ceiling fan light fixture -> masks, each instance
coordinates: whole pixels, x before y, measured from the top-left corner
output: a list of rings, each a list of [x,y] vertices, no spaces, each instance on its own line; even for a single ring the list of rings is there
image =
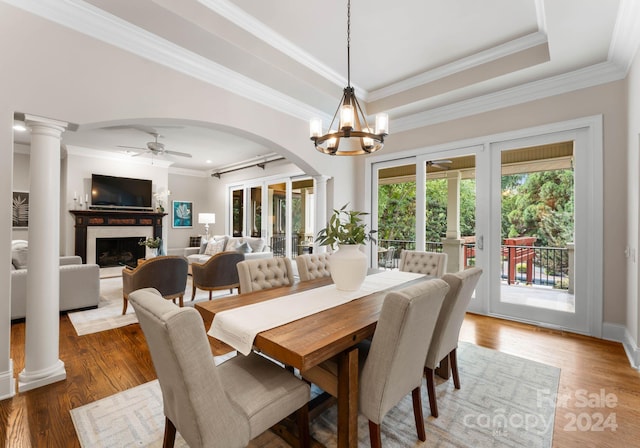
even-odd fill
[[[354,89],[350,83],[350,0],[348,0],[347,11],[347,51],[348,85],[344,89],[341,100],[330,124],[328,133],[323,134],[322,120],[318,118],[310,119],[310,138],[314,143],[315,148],[322,153],[332,155],[344,155],[351,156],[369,154],[379,150],[384,146],[384,137],[388,135],[389,129],[389,119],[386,113],[377,114],[375,120],[375,132],[372,132],[365,115],[355,95]],[[332,128],[336,122],[338,118],[339,130]]]

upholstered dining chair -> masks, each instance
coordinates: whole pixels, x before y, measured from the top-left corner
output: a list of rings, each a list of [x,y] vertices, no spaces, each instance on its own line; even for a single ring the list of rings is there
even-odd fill
[[[275,257],[273,258],[257,259],[245,260],[237,264],[241,293],[246,293],[282,286],[292,285],[294,282],[291,260],[285,257]]]
[[[330,264],[329,260],[331,253],[321,253],[319,254],[305,254],[297,256],[295,259],[297,265],[300,281],[305,281],[317,278],[327,277],[331,276],[329,268]]]
[[[244,260],[244,254],[239,252],[222,252],[212,256],[205,262],[201,264],[195,262],[191,264],[192,274],[192,301],[195,299],[196,289],[205,290],[209,292],[209,300],[212,300],[212,291],[228,289],[233,293],[233,288],[239,288],[239,282],[237,264]]]
[[[402,250],[400,254],[399,267],[398,265],[400,271],[417,273],[421,273],[433,277],[440,278],[446,272],[447,260],[448,257],[446,253],[442,253],[408,250]]]
[[[360,374],[359,397],[359,412],[369,420],[369,430],[372,448],[381,448],[381,437],[380,426],[384,416],[411,391],[412,397],[415,423],[419,440],[426,440],[421,398],[421,387],[424,362],[442,303],[449,289],[447,283],[440,279],[432,279],[395,291],[389,292],[385,297],[374,335],[371,341],[366,340],[358,345]],[[338,366],[335,359],[331,359],[307,371],[303,375],[306,380],[316,384],[325,391],[335,396],[337,392],[337,382]]]
[[[442,278],[450,288],[440,311],[427,356],[424,369],[425,373],[431,413],[433,417],[438,417],[437,401],[435,391],[434,372],[437,366],[445,359],[444,365],[448,370],[450,366],[455,388],[460,390],[460,383],[456,353],[460,331],[466,311],[482,272],[481,268],[474,267],[452,274],[445,274]]]
[[[183,298],[185,293],[187,280],[188,262],[186,258],[181,256],[158,256],[147,260],[142,264],[138,265],[135,269],[124,268],[122,272],[123,290],[123,315],[127,312],[129,294],[136,290],[146,288],[156,288],[164,298],[175,302],[178,298],[180,307],[183,307]]]
[[[296,412],[301,446],[310,446],[308,411],[310,387],[285,369],[258,354],[240,355],[216,366],[213,359],[202,318],[196,310],[190,307],[180,308],[162,299],[158,291],[150,288],[133,292],[130,297],[149,348],[162,393],[165,417],[164,447],[173,448],[177,429],[191,448],[207,447],[245,447],[249,441],[292,413]]]

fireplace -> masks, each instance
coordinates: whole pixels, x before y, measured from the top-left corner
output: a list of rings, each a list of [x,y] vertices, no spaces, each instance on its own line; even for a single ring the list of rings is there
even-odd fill
[[[101,268],[105,267],[124,266],[124,265],[135,266],[138,259],[145,258],[145,247],[138,244],[140,240],[145,238],[131,237],[127,237],[119,238],[96,238],[96,262]]]
[[[119,264],[114,258],[127,258],[131,256],[126,252],[131,252],[134,264],[138,258],[146,258],[146,247],[136,245],[140,239],[162,237],[162,221],[166,213],[130,211],[82,210],[70,210],[75,218],[75,254],[81,256],[84,263],[95,263],[100,264],[99,259],[101,253],[108,252],[104,257],[105,262]],[[128,239],[135,240],[135,251],[130,249],[119,249],[122,253],[118,255],[109,253],[111,249],[104,250],[96,246],[99,239]]]

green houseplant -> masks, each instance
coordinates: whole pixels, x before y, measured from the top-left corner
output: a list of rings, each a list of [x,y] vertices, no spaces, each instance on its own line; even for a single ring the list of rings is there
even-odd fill
[[[347,210],[348,203],[339,209],[334,211],[327,226],[318,232],[316,240],[318,244],[334,248],[338,245],[338,250],[330,255],[329,270],[337,289],[348,291],[358,290],[364,281],[367,274],[367,256],[360,250],[362,245],[368,241],[374,241],[375,230],[368,230],[362,218],[368,214],[360,211]]]
[[[368,213],[359,211],[347,210],[348,202],[338,210],[334,210],[327,226],[319,231],[317,235],[316,242],[322,245],[327,245],[334,248],[338,245],[360,245],[370,241],[376,242],[373,235],[378,231],[374,230],[367,231],[366,225],[363,221],[362,217],[368,215]]]
[[[154,238],[149,237],[145,239],[141,239],[138,243],[139,245],[148,247],[151,251],[151,252],[155,257],[158,253],[158,251],[161,246],[162,242],[162,240],[160,237]]]

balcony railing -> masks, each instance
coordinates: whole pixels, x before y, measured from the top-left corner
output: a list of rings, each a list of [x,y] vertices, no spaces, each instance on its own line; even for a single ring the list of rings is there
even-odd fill
[[[501,278],[509,284],[519,283],[543,286],[551,286],[557,289],[569,290],[569,252],[567,248],[511,245],[501,245],[502,262],[501,267]],[[378,247],[386,249],[396,247],[392,260],[384,260],[386,250],[380,253],[379,261],[384,261],[386,267],[397,268],[401,250],[415,250],[415,241],[403,240],[381,240]],[[475,254],[476,248],[474,242],[463,243],[463,266],[468,267],[475,265]],[[426,242],[426,251],[437,252],[443,252],[443,246],[441,242]]]

